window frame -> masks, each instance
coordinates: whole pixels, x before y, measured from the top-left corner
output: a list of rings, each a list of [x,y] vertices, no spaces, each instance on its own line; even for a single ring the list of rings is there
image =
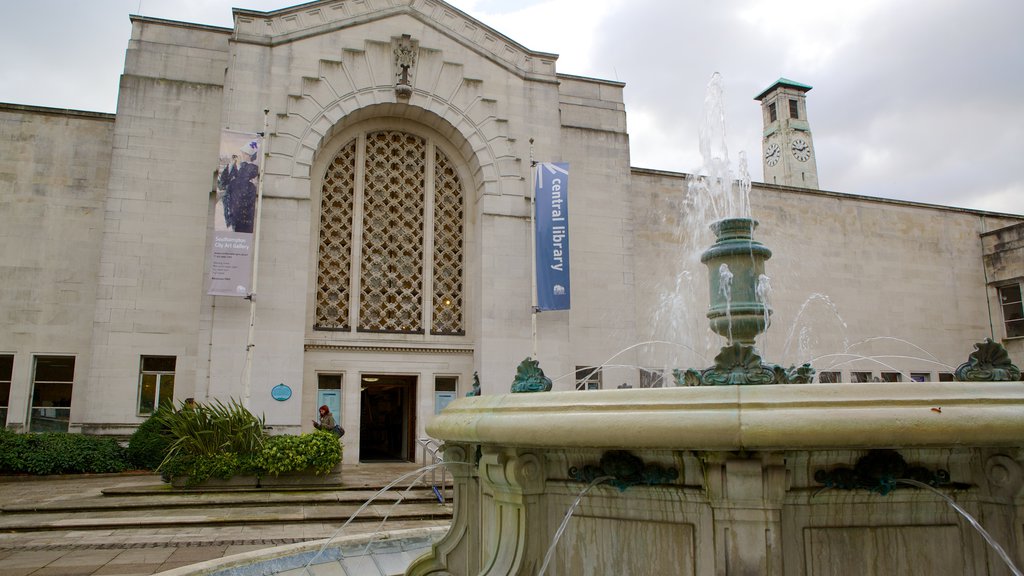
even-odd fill
[[[640,368],[638,383],[640,389],[649,389],[666,387],[665,382],[665,374],[664,370],[649,368]]]
[[[1024,338],[1024,289],[1019,281],[998,286],[996,288],[1001,313],[1003,321],[1004,335],[1005,339],[1011,339]],[[1004,290],[1013,289],[1016,291],[1016,300],[1007,301],[1004,297]],[[1017,317],[1008,318],[1007,313],[1007,307],[1016,307]],[[1011,326],[1015,327],[1011,331]]]
[[[5,371],[0,371],[0,427],[6,427],[9,413],[9,405],[11,388],[13,384],[13,374],[15,354],[0,354],[0,359],[4,360],[0,364],[0,368],[5,367],[9,369]]]
[[[72,354],[39,354],[33,356],[31,388],[29,399],[28,421],[26,425],[29,432],[69,431],[70,426],[71,403],[73,398],[75,378],[75,372],[77,368],[77,357]],[[43,380],[39,378],[40,364],[57,360],[70,359],[71,380]],[[36,404],[40,383],[45,387],[58,386],[66,386],[71,388],[67,395],[67,406]],[[60,422],[56,415],[66,413],[67,417],[62,431],[50,428],[42,429],[38,425],[37,419],[50,418]]]
[[[598,390],[602,389],[602,368],[599,366],[583,366],[577,365],[574,376],[575,378],[575,389],[579,391]]]
[[[170,402],[173,406],[173,400],[177,358],[176,356],[164,355],[140,355],[139,366],[139,376],[137,392],[136,411],[136,416],[146,417],[150,416],[160,408],[161,389],[167,376],[169,376],[169,385],[171,389]],[[153,393],[153,402],[151,410],[148,412],[144,411],[142,406],[143,398],[143,392],[146,376],[155,376],[155,381]],[[146,370],[146,359],[159,359],[163,360],[174,359],[174,370]]]

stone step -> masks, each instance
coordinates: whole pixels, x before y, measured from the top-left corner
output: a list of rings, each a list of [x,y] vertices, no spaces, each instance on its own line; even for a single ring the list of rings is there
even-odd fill
[[[437,493],[430,489],[402,490],[394,489],[381,493],[377,490],[353,489],[347,490],[282,492],[274,491],[222,492],[209,493],[173,491],[154,491],[144,498],[116,495],[116,491],[104,491],[103,495],[76,500],[14,503],[0,506],[0,514],[20,514],[64,512],[89,512],[111,510],[152,510],[214,506],[219,507],[265,507],[277,505],[296,506],[348,503],[358,505],[372,498],[378,503],[425,504],[440,504]],[[450,501],[451,491],[443,491],[444,498]]]
[[[0,532],[31,532],[61,530],[105,530],[180,527],[247,526],[280,524],[323,523],[341,525],[356,513],[362,505],[357,503],[337,504],[322,503],[318,504],[281,504],[258,507],[242,506],[195,507],[187,510],[161,509],[125,509],[89,510],[72,512],[60,511],[8,514],[0,514]],[[450,504],[434,503],[370,504],[352,522],[371,522],[451,519],[452,511]]]

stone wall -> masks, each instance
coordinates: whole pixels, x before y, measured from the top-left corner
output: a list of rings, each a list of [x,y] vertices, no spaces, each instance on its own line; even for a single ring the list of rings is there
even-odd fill
[[[786,365],[810,361],[818,371],[840,371],[847,381],[851,372],[896,373],[905,381],[913,374],[925,374],[933,381],[965,361],[976,343],[992,335],[980,235],[1018,221],[1017,217],[813,190],[756,184],[751,193],[751,211],[759,226],[753,236],[774,252],[764,266],[771,281],[772,325],[757,343],[767,361]],[[638,309],[647,314],[650,338],[680,342],[711,359],[724,342],[707,329],[707,273],[698,256],[714,242],[711,233],[702,228],[692,235],[694,224],[683,216],[692,208],[684,175],[633,170],[633,188],[639,223],[637,233]],[[678,362],[698,362],[694,355],[679,354]]]
[[[104,203],[109,177],[114,122],[113,115],[0,104],[0,278],[3,282],[0,299],[0,352],[14,355],[8,426],[21,429],[28,407],[34,355],[69,355],[75,357],[75,386],[73,394],[73,410],[84,406],[96,288],[95,280],[100,264],[100,248],[103,231]]]

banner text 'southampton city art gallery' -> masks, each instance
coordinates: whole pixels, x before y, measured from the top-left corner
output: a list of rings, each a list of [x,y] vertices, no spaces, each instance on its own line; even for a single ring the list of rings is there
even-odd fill
[[[568,222],[568,197],[569,163],[538,163],[536,170],[535,182],[536,226],[535,232],[537,291],[538,310],[568,310],[570,305],[569,227]]]
[[[250,292],[252,284],[251,272],[258,185],[261,138],[258,134],[223,130],[221,138],[216,187],[217,196],[209,275],[210,280],[208,294],[215,295],[246,297]]]

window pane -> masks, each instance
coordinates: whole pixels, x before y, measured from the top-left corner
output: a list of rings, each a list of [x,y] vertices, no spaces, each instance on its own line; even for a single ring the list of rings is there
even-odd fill
[[[791,99],[789,100],[790,118],[799,119],[798,104],[797,100]]]
[[[146,372],[174,372],[176,364],[176,357],[152,356],[144,356],[142,359],[142,370]]]
[[[600,367],[576,366],[576,390],[590,390],[601,389],[601,371]]]
[[[839,383],[841,378],[841,372],[835,371],[824,371],[819,374],[819,383]]]
[[[659,370],[647,369],[640,368],[640,388],[660,388],[664,386],[664,377],[663,372]]]
[[[0,407],[7,407],[9,403],[10,388],[11,384],[9,381],[0,381]],[[3,426],[3,421],[0,421],[0,426]]]
[[[171,374],[163,374],[158,377],[159,387],[159,406],[165,406],[163,405],[173,406],[173,396],[175,375]]]
[[[67,432],[69,428],[70,412],[70,408],[32,408],[30,415],[30,432]]]
[[[898,382],[902,381],[902,374],[897,372],[882,372],[881,377],[883,382]]]
[[[851,372],[851,382],[856,383],[865,383],[871,381],[871,372]]]
[[[776,105],[774,102],[769,104],[768,108],[769,112],[769,119],[771,123],[777,120],[777,112]]]
[[[341,386],[342,376],[339,374],[318,374],[318,389],[325,390],[340,390]]]
[[[954,381],[954,376],[952,373],[944,372],[939,372],[939,382],[950,382]]]
[[[1011,285],[998,288],[1002,304],[1015,303],[1021,303],[1021,291],[1019,285]]]
[[[917,382],[929,382],[931,377],[930,373],[926,373],[912,372],[911,375],[911,380]]]
[[[458,381],[457,377],[445,376],[437,376],[435,379],[435,391],[448,391],[453,392],[457,391],[457,385]]]
[[[72,385],[61,383],[47,383],[37,382],[34,387],[32,405],[36,407],[70,407],[71,403]]]
[[[158,376],[154,374],[142,374],[141,379],[139,402],[139,407],[138,412],[141,414],[148,414],[152,413],[155,407],[157,383]]]
[[[73,382],[74,376],[74,372],[75,358],[68,356],[41,356],[36,358],[35,374],[34,381],[59,382]]]
[[[1006,322],[1006,327],[1007,337],[1013,338],[1018,337],[1024,336],[1024,320],[1018,320],[1010,322]]]
[[[13,355],[0,355],[0,381],[12,381],[13,365],[14,356]]]

